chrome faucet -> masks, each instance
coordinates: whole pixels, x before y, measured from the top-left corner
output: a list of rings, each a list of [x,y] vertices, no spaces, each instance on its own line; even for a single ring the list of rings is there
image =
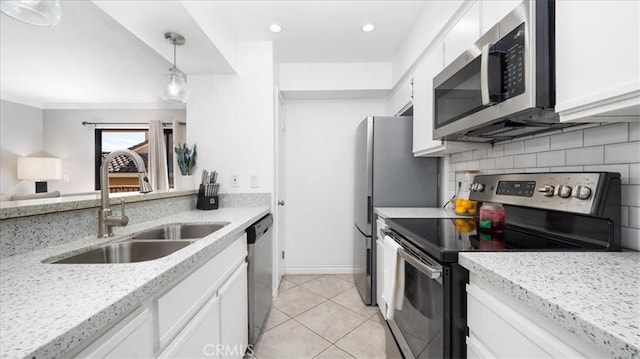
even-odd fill
[[[122,155],[126,155],[133,160],[138,170],[138,175],[140,190],[141,193],[148,193],[153,191],[147,175],[145,165],[141,157],[136,153],[128,149],[111,151],[103,160],[100,168],[101,198],[101,208],[98,213],[98,238],[104,238],[113,236],[113,226],[127,226],[129,219],[125,214],[124,199],[121,203],[121,216],[112,216],[109,201],[109,184],[108,167],[110,162],[116,157]]]

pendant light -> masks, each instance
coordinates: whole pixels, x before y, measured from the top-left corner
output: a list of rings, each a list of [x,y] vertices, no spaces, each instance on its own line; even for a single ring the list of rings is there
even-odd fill
[[[5,14],[13,18],[28,24],[40,26],[53,26],[60,22],[61,16],[61,7],[60,0],[0,0],[0,11]]]
[[[164,34],[165,39],[174,46],[174,58],[173,65],[169,70],[166,76],[166,82],[163,88],[162,95],[162,99],[166,102],[170,103],[183,104],[187,102],[188,96],[189,94],[187,86],[187,78],[186,74],[178,69],[176,65],[176,46],[185,44],[185,38],[179,34],[170,32]]]

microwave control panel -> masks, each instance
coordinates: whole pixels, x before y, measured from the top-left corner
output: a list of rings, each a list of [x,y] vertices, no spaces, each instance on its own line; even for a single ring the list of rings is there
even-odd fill
[[[494,48],[496,52],[500,55],[501,83],[501,93],[502,101],[524,93],[525,91],[525,24],[522,23],[508,34],[500,39],[496,44]]]

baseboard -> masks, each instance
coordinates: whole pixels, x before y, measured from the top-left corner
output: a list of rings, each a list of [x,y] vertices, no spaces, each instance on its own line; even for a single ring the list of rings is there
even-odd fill
[[[290,265],[285,267],[285,274],[356,274],[356,266],[301,266]]]

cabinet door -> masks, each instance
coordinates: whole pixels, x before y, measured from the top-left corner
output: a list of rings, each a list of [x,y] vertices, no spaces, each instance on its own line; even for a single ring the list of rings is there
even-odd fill
[[[400,86],[397,91],[395,97],[396,99],[395,114],[399,115],[411,105],[413,97],[413,77],[409,76]]]
[[[220,345],[220,297],[215,294],[171,343],[160,356],[160,358],[202,358],[219,357],[218,353],[224,351],[224,347]]]
[[[153,347],[153,323],[150,311],[147,307],[137,311],[127,317],[76,356],[80,358],[149,358],[154,356]]]
[[[599,121],[613,121],[620,120],[622,116],[630,116],[622,120],[640,120],[640,39],[640,1],[556,1],[556,109],[562,121],[582,120],[589,116],[606,116],[593,119]]]
[[[445,66],[449,64],[463,53],[464,51],[473,46],[480,36],[480,7],[479,2],[475,1],[464,15],[449,32],[444,38]]]
[[[221,342],[225,348],[225,352],[221,354],[223,358],[242,358],[245,351],[248,345],[248,301],[247,264],[243,263],[229,279],[218,292],[220,299],[220,308]]]
[[[434,111],[433,96],[433,79],[442,69],[444,64],[443,59],[443,44],[438,44],[419,64],[416,69],[414,76],[414,86],[413,145],[413,150],[414,154],[435,147],[441,146],[442,141],[438,140],[433,140],[433,115]]]
[[[522,0],[481,0],[481,35],[495,25],[505,16],[521,3],[522,3]]]

